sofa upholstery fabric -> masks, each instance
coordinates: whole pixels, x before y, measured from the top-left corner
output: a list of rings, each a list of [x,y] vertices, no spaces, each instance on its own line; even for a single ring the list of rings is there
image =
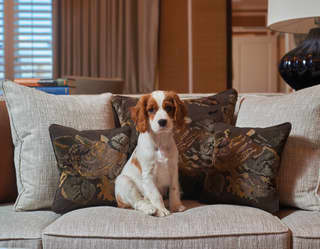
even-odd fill
[[[107,239],[90,237],[84,238],[76,238],[45,236],[43,242],[46,249],[80,249],[97,248],[128,249],[126,248],[135,249],[164,249],[162,248],[171,249],[223,249],[264,249],[268,248],[277,249],[289,249],[288,242],[289,234],[261,234],[250,236],[244,235],[234,236],[236,235],[226,236],[218,236],[198,238],[187,238],[181,239],[177,238],[167,239],[147,239],[133,238],[119,239],[111,238]]]
[[[238,114],[236,126],[243,127],[265,127],[274,125],[285,122],[290,122],[292,125],[292,129],[283,152],[279,176],[279,192],[281,204],[308,210],[315,210],[320,211],[320,172],[319,168],[320,162],[320,131],[319,127],[320,121],[320,86],[316,86],[297,91],[293,93],[281,96],[268,97],[262,96],[248,96],[243,98]]]
[[[292,210],[284,210],[286,209],[280,211],[277,215],[285,225],[287,225],[291,232],[292,236],[292,249],[311,249],[320,248],[320,213],[317,211]]]
[[[226,205],[197,206],[181,213],[176,213],[163,218],[148,216],[138,211],[109,207],[100,207],[80,209],[66,214],[47,227],[43,233],[43,242],[45,248],[143,248],[228,248],[232,249],[263,248],[287,248],[289,240],[288,229],[280,222],[278,218],[264,211],[249,207]]]
[[[0,248],[4,247],[13,248],[17,247],[20,248],[30,248],[34,249],[37,248],[42,249],[42,243],[41,238],[43,229],[53,222],[53,221],[60,216],[51,211],[44,211],[22,212],[15,212],[13,204],[0,204]]]
[[[98,95],[72,95],[68,96],[60,95],[52,95],[30,88],[19,85],[9,81],[3,81],[0,88],[3,92],[9,112],[12,136],[15,147],[14,158],[17,180],[17,185],[19,194],[15,204],[16,210],[34,210],[42,208],[47,208],[51,206],[58,183],[59,175],[48,131],[49,125],[54,123],[72,127],[79,130],[92,129],[107,129],[114,128],[114,121],[110,102],[111,94],[109,93]]]

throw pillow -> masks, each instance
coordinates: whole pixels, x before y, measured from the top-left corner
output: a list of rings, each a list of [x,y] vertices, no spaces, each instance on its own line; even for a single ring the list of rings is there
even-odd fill
[[[56,193],[52,208],[56,213],[65,213],[74,209],[92,206],[103,205],[116,206],[116,202],[114,192],[114,182],[116,177],[121,173],[122,169],[128,158],[130,131],[129,127],[118,128],[107,130],[95,130],[79,131],[71,128],[53,124],[49,129],[50,134],[53,147],[57,161],[57,165],[60,173],[60,180],[59,187]]]
[[[50,124],[55,123],[72,127],[79,130],[90,129],[107,129],[114,128],[114,122],[111,105],[111,98],[112,94],[108,93],[99,95],[51,95],[38,90],[19,85],[9,81],[3,81],[0,88],[3,92],[9,112],[10,122],[13,141],[15,147],[14,152],[14,160],[17,178],[18,196],[15,205],[15,210],[33,210],[51,207],[58,184],[59,175],[54,154],[50,140],[48,128]]]
[[[224,122],[230,124],[233,122],[233,116],[236,103],[237,99],[237,93],[234,89],[230,89],[220,93],[206,97],[199,98],[195,99],[183,99],[183,101],[186,105],[188,115],[190,122],[189,127],[194,127],[198,129],[212,127],[213,123],[218,122]],[[134,123],[131,118],[130,108],[136,105],[138,98],[129,97],[125,96],[112,96],[112,105],[115,116],[115,122],[118,127],[128,125],[132,128],[132,141],[137,141],[138,133],[135,128]],[[182,132],[175,134],[177,145],[182,140],[180,136],[188,137],[188,135],[192,135],[188,132],[188,128]]]
[[[4,101],[0,101],[0,134],[1,132],[0,147],[1,154],[0,161],[0,202],[6,202],[15,200],[17,196],[17,191],[15,175],[13,159],[14,158],[13,153],[14,149],[11,135],[9,118],[7,109]]]
[[[250,96],[244,98],[239,111],[236,125],[243,127],[251,126],[252,127],[261,127],[268,126],[283,122],[292,122],[292,130],[286,146],[284,150],[279,175],[279,185],[280,203],[284,205],[309,210],[315,210],[320,211],[320,169],[319,171],[320,160],[320,86],[313,86],[315,87],[306,88],[293,93],[281,96],[268,97]]]
[[[222,123],[215,123],[213,135],[209,135],[193,142],[199,146],[199,152],[207,156],[207,160],[212,160],[212,164],[205,167],[201,165],[196,168],[191,164],[182,170],[194,172],[194,174],[202,175],[202,189],[198,194],[201,202],[212,204],[217,203],[244,205],[255,207],[273,213],[279,210],[279,200],[276,181],[281,159],[281,154],[291,129],[291,124],[287,123],[267,128],[240,128]],[[192,184],[191,182],[186,184]]]

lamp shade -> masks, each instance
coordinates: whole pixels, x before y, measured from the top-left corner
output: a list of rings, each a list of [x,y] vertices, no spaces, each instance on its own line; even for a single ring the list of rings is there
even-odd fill
[[[315,24],[315,17],[320,17],[320,0],[268,0],[268,19],[267,26],[271,29],[276,31],[292,33],[308,33],[310,29],[320,26]]]

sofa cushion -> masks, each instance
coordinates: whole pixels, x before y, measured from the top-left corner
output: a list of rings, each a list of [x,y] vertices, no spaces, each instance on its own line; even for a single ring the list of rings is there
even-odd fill
[[[292,249],[309,249],[320,248],[320,213],[317,211],[292,210],[291,210],[282,210],[277,214],[281,221],[289,227],[292,235]]]
[[[320,121],[320,86],[313,86],[315,87],[306,88],[293,93],[281,96],[270,97],[258,96],[252,96],[244,97],[238,115],[236,126],[243,127],[265,127],[275,125],[284,122],[290,122],[292,125],[292,129],[283,152],[281,165],[279,175],[279,186],[280,202],[284,205],[295,207],[308,210],[315,210],[320,211],[320,194],[319,190],[320,176],[320,172],[319,168],[320,162],[320,131],[319,127]]]
[[[57,165],[60,172],[60,179],[59,186],[55,195],[52,210],[58,213],[64,213],[79,208],[91,206],[104,205],[115,206],[117,205],[114,192],[114,184],[115,178],[119,175],[128,159],[128,154],[131,129],[128,127],[117,128],[105,130],[91,130],[79,131],[69,127],[53,124],[49,128],[50,136],[57,161]]]
[[[0,134],[1,132],[0,147],[1,154],[0,161],[0,202],[4,202],[13,201],[16,199],[17,195],[16,178],[14,169],[13,154],[14,149],[11,135],[9,118],[8,113],[5,102],[2,100],[0,103]]]
[[[181,170],[185,175],[189,173],[189,181],[181,186],[187,185],[190,189],[199,180],[197,176],[201,176],[203,188],[198,194],[200,197],[200,201],[210,204],[218,203],[246,205],[256,207],[273,213],[279,210],[279,199],[276,181],[280,165],[282,151],[285,145],[286,141],[291,129],[291,123],[286,123],[266,128],[241,128],[223,123],[216,123],[214,126],[214,134],[208,134],[206,139],[199,139],[195,142],[199,144],[200,151],[208,152],[208,157],[211,157],[213,162],[211,167],[191,167]]]
[[[191,121],[192,121],[191,125],[194,126],[201,127],[210,125],[214,122],[224,122],[230,124],[233,122],[233,117],[236,103],[237,99],[237,93],[233,88],[228,90],[224,91],[217,94],[195,98],[196,94],[192,99],[192,95],[188,98],[181,98],[185,104],[187,109],[187,114]],[[117,126],[122,126],[129,125],[133,131],[133,135],[139,136],[137,131],[136,131],[134,122],[131,118],[131,113],[130,109],[137,104],[139,98],[135,97],[114,95],[112,98],[112,105],[115,117],[115,121]]]
[[[41,238],[43,229],[53,222],[53,221],[60,216],[50,211],[17,212],[15,212],[13,204],[0,204],[0,248],[31,248],[35,249],[37,248],[41,249],[42,245]]]
[[[15,146],[14,157],[17,179],[18,190],[19,194],[15,204],[16,210],[32,210],[51,207],[55,192],[58,186],[59,175],[54,154],[51,143],[48,129],[50,124],[54,123],[72,127],[79,130],[90,129],[105,129],[114,128],[114,121],[110,101],[111,97],[110,93],[98,95],[53,95],[34,89],[19,85],[9,81],[4,81],[1,85],[8,109],[12,134],[13,142]]]
[[[287,227],[280,222],[278,218],[261,210],[249,207],[226,205],[210,205],[191,208],[184,212],[174,214],[161,218],[146,215],[138,211],[109,207],[97,207],[81,209],[70,212],[62,216],[44,230],[43,235],[44,248],[66,248],[70,249],[75,248],[140,248],[202,248],[246,249],[250,248],[261,249],[269,248],[278,249],[288,248],[289,236]],[[190,204],[183,202],[187,207]]]

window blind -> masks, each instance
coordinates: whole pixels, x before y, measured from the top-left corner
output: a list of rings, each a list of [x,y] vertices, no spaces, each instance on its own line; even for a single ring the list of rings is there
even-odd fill
[[[52,78],[53,53],[52,52],[52,0],[14,0],[14,78]]]
[[[4,79],[4,44],[4,0],[0,0],[0,79]]]

